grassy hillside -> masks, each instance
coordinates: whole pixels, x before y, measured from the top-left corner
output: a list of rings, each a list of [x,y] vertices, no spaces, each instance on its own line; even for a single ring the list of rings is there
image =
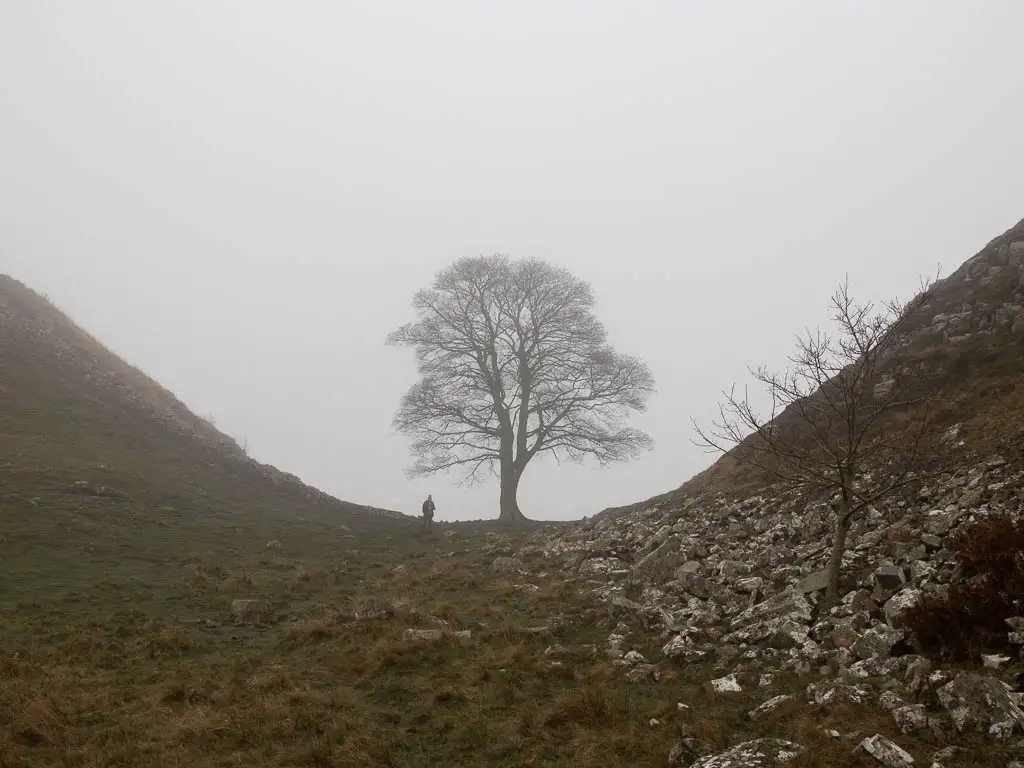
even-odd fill
[[[168,391],[114,355],[43,298],[11,278],[0,276],[0,479],[2,494],[32,495],[64,490],[71,484],[82,483],[92,488],[105,486],[151,508],[159,506],[186,513],[193,509],[235,508],[256,513],[270,509],[285,514],[340,516],[357,526],[382,511],[334,499],[287,474],[249,459],[235,441],[192,413]]]

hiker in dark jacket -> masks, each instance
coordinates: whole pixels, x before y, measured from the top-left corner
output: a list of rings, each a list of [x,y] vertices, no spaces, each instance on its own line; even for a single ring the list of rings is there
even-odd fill
[[[422,530],[425,532],[430,530],[435,509],[435,505],[431,495],[428,495],[427,499],[423,502],[422,507],[423,526]]]

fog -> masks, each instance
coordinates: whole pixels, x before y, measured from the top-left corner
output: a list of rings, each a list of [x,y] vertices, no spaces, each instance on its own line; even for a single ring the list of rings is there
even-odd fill
[[[707,423],[722,389],[745,378],[746,365],[783,366],[795,332],[827,320],[828,294],[846,274],[861,298],[910,297],[922,274],[947,273],[1024,215],[1024,67],[1019,49],[1024,3],[1007,2],[639,2],[341,2],[0,0],[0,269],[46,294],[92,333],[267,461],[344,499],[416,513],[421,499],[432,491],[441,520],[497,516],[497,482],[461,489],[457,474],[407,481],[408,441],[390,428],[398,400],[417,376],[411,351],[384,346],[385,334],[413,318],[409,299],[458,257],[497,253],[546,259],[591,282],[613,345],[647,360],[659,386],[647,413],[633,421],[656,439],[656,449],[634,462],[608,468],[541,461],[527,469],[519,499],[525,515],[547,519],[574,519],[675,488],[714,458],[692,444],[691,416]]]

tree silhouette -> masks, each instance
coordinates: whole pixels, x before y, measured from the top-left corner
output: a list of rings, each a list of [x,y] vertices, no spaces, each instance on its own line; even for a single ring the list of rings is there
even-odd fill
[[[465,470],[464,483],[479,480],[484,470],[500,476],[500,520],[512,523],[525,520],[517,501],[519,483],[528,464],[540,454],[551,453],[559,460],[579,461],[592,456],[602,465],[635,457],[653,442],[645,433],[622,424],[631,411],[643,411],[654,386],[651,372],[641,360],[618,353],[607,344],[605,329],[593,313],[594,299],[590,286],[567,271],[538,260],[515,261],[503,256],[463,258],[438,274],[431,289],[418,292],[412,303],[418,319],[389,335],[387,343],[415,349],[420,378],[403,397],[394,422],[396,429],[413,437],[412,451],[416,459],[409,476],[421,476],[456,468]]]

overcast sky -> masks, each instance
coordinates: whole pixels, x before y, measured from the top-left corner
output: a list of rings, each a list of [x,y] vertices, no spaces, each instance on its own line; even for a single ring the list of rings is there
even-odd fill
[[[442,519],[496,516],[497,484],[462,490],[453,476],[407,481],[408,442],[390,428],[399,397],[416,378],[411,351],[384,346],[386,333],[412,318],[409,299],[458,256],[498,253],[546,258],[591,282],[614,346],[649,361],[659,389],[639,424],[655,438],[657,448],[637,461],[606,470],[547,462],[528,469],[519,500],[528,517],[572,519],[674,489],[712,459],[691,443],[690,417],[710,419],[719,393],[753,364],[781,365],[795,332],[825,319],[829,292],[846,272],[861,297],[910,296],[922,273],[949,272],[1024,215],[1024,3],[1014,0],[660,2],[577,0],[572,2],[165,0],[84,1],[0,0],[0,269],[46,293],[87,329],[268,461],[344,499],[413,512],[432,490]]]

